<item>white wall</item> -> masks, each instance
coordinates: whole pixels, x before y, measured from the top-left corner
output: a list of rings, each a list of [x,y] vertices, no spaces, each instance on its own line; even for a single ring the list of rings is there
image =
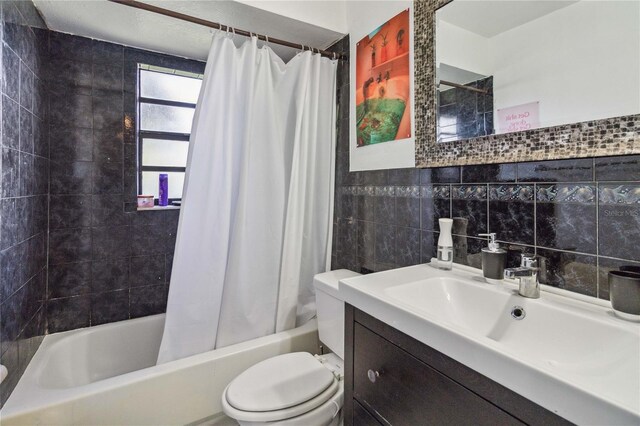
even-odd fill
[[[353,171],[415,167],[415,149],[414,138],[387,142],[368,146],[356,147],[355,65],[356,43],[377,27],[407,8],[411,8],[410,18],[411,50],[410,56],[411,84],[411,112],[415,114],[414,98],[413,53],[414,42],[413,37],[413,9],[412,1],[402,0],[389,0],[385,1],[348,1],[346,5],[347,26],[350,37],[350,64],[351,68],[350,73],[351,88],[350,99],[350,170]],[[411,134],[415,136],[415,120],[412,120],[412,129]]]
[[[313,0],[238,0],[234,0],[241,3],[304,22],[345,34],[348,32],[346,13],[346,0],[327,0],[323,1]]]
[[[495,109],[536,101],[540,101],[540,127],[546,127],[556,125],[640,113],[640,2],[634,1],[619,2],[593,1],[582,1],[531,22],[498,35],[490,39],[491,50],[496,66],[493,71]]]
[[[489,39],[444,21],[437,21],[436,54],[436,64],[442,63],[479,74],[490,76],[493,72],[493,63],[491,59]]]

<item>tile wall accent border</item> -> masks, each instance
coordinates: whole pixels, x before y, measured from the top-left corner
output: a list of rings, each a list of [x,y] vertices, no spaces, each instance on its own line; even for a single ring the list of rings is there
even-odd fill
[[[594,157],[640,153],[640,114],[571,124],[508,134],[487,136],[461,141],[436,143],[436,117],[437,105],[435,93],[435,67],[433,59],[435,55],[435,11],[453,0],[425,0],[414,2],[415,77],[416,167],[437,167],[459,165],[519,162],[572,158]]]

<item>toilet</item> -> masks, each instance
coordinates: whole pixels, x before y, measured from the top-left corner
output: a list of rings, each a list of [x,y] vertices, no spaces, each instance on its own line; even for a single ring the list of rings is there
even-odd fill
[[[360,275],[354,272],[342,269],[319,274],[314,277],[319,338],[333,352],[325,355],[312,355],[306,352],[288,353],[264,360],[252,366],[232,380],[223,392],[222,403],[224,413],[237,421],[242,426],[266,425],[275,426],[303,425],[308,426],[336,426],[341,423],[344,388],[343,377],[344,337],[344,302],[340,297],[338,290],[339,280]]]

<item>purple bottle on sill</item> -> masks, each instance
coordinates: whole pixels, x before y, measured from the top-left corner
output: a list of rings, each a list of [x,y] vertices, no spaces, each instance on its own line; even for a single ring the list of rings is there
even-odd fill
[[[168,204],[168,174],[160,174],[159,177],[159,200],[158,205],[161,206],[167,206]]]

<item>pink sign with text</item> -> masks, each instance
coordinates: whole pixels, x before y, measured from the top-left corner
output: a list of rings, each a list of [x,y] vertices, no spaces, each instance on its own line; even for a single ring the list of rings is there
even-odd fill
[[[529,103],[500,109],[497,110],[497,126],[498,133],[507,133],[534,129],[539,127],[539,101]]]

